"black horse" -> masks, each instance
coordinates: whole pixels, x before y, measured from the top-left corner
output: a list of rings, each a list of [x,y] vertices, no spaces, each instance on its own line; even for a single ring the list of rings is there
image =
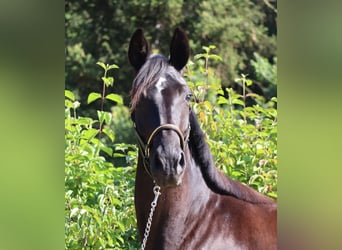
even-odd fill
[[[131,96],[132,119],[135,125],[140,148],[135,185],[135,204],[138,226],[141,239],[146,238],[146,249],[167,249],[171,250],[182,249],[211,249],[216,250],[225,249],[251,249],[256,250],[277,249],[277,205],[272,199],[260,194],[252,189],[223,175],[215,168],[212,156],[196,117],[192,111],[189,103],[191,92],[182,76],[181,71],[186,64],[189,56],[189,43],[185,32],[178,27],[174,33],[170,47],[170,59],[160,55],[149,55],[148,44],[140,28],[133,35],[130,42],[128,55],[130,62],[135,69],[137,74],[132,85]],[[160,186],[160,196],[153,215],[148,239],[144,234],[151,208],[151,202],[155,197],[153,190],[155,185]]]

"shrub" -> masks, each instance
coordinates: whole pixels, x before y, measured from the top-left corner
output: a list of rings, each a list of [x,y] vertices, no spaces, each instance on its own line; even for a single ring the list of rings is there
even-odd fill
[[[187,68],[186,77],[195,97],[194,99],[193,108],[206,135],[212,153],[215,159],[216,166],[229,176],[251,186],[260,192],[275,198],[277,197],[277,111],[275,107],[278,98],[274,97],[266,103],[264,97],[249,92],[248,87],[253,83],[243,75],[235,81],[243,87],[243,95],[238,95],[232,88],[221,89],[221,80],[215,77],[215,72],[209,65],[209,61],[220,61],[221,57],[211,53],[215,46],[203,47],[205,53],[199,54],[195,56],[195,62],[190,62]],[[246,106],[246,98],[252,98],[256,104],[252,106]]]
[[[98,111],[98,121],[88,117],[78,117],[76,111],[79,106],[79,102],[75,100],[73,93],[65,90],[66,99],[65,104],[65,210],[65,249],[137,249],[139,245],[137,236],[133,198],[134,177],[137,154],[137,150],[134,145],[126,144],[113,144],[115,135],[109,128],[112,122],[111,113],[102,110]],[[121,97],[113,94],[105,96],[105,90],[102,95],[97,93],[89,93],[88,104],[98,98],[113,100],[121,104]],[[125,167],[112,165],[114,164],[107,161],[104,155],[118,157],[125,156],[126,162]],[[103,78],[104,90],[106,85],[112,84],[115,80],[106,77],[106,71],[116,68],[109,65],[100,64],[106,70]]]

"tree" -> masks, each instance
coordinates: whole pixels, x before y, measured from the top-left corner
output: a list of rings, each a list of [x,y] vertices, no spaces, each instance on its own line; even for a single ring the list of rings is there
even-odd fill
[[[107,89],[123,95],[126,104],[130,103],[128,94],[134,73],[127,61],[127,50],[130,37],[136,28],[142,28],[154,51],[159,51],[164,54],[168,55],[169,41],[175,27],[181,25],[188,33],[193,54],[201,52],[203,44],[207,46],[212,44],[217,46],[217,53],[223,57],[223,65],[219,66],[218,73],[224,86],[234,86],[234,79],[242,73],[247,74],[252,79],[259,83],[260,92],[264,93],[263,89],[268,88],[269,83],[257,75],[251,60],[259,64],[253,53],[257,52],[261,58],[265,58],[271,65],[275,64],[276,49],[275,38],[276,34],[275,23],[276,13],[266,3],[270,4],[270,1],[230,0],[179,0],[161,1],[133,0],[121,1],[117,0],[75,1],[66,0],[65,5],[66,71],[66,87],[80,96],[81,103],[85,103],[87,95],[92,91],[99,92],[99,73],[93,67],[97,61],[102,61],[110,64],[114,63],[120,66],[120,74],[115,75],[116,83],[112,89]],[[80,106],[80,114],[87,113],[85,107]],[[92,109],[96,109],[100,103],[94,102]],[[270,5],[275,7],[275,2]]]

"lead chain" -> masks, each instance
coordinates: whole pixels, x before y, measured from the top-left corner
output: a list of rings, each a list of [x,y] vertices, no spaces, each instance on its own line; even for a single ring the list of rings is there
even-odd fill
[[[155,195],[154,199],[151,203],[151,208],[148,219],[145,230],[144,234],[144,238],[141,246],[141,250],[144,250],[146,245],[146,244],[149,234],[152,223],[152,219],[154,211],[157,205],[157,201],[160,194],[160,186],[156,185],[155,185],[153,189],[153,191]]]

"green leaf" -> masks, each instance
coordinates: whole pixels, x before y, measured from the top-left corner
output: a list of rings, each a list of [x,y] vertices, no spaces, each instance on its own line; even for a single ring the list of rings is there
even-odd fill
[[[110,123],[112,119],[112,113],[108,112],[104,112],[104,120],[107,124],[111,124]]]
[[[122,105],[123,103],[123,99],[120,95],[116,94],[108,94],[105,98],[107,99],[115,102]]]
[[[65,90],[65,97],[69,98],[70,100],[75,101],[75,99],[74,95],[71,91],[67,90]]]
[[[113,149],[105,146],[104,146],[100,148],[102,149],[101,150],[107,154],[108,156],[112,157],[113,155]]]
[[[78,119],[78,123],[79,125],[83,125],[90,126],[93,122],[91,118],[87,117],[79,117]]]
[[[86,130],[82,131],[82,135],[83,135],[82,137],[87,140],[88,140],[95,137],[97,135],[98,131],[98,129],[91,128],[91,129]]]
[[[222,95],[223,96],[224,95],[224,91],[222,89],[218,89],[217,92],[218,95]]]
[[[210,47],[204,46],[202,46],[202,48],[207,54],[210,50]]]
[[[103,123],[105,119],[105,113],[107,112],[103,111],[97,110],[98,120],[99,118],[100,123]]]
[[[235,99],[231,101],[233,102],[231,103],[239,105],[244,106],[244,102],[242,100],[238,99]]]
[[[95,63],[100,66],[105,70],[106,70],[106,65],[105,64],[101,62],[100,62]]]
[[[217,104],[228,104],[228,100],[222,96],[219,96],[217,102]]]
[[[276,102],[277,102],[277,97],[273,97],[272,96],[271,101]]]
[[[94,214],[93,217],[99,226],[103,225],[102,224],[102,221],[101,220],[97,214]]]
[[[271,197],[276,199],[277,198],[277,194],[274,192],[270,192],[266,194]]]
[[[117,224],[122,232],[125,232],[125,228],[123,224],[121,222],[117,221]]]
[[[194,57],[195,60],[197,60],[201,58],[205,58],[206,56],[206,54],[196,54]]]
[[[115,135],[113,130],[106,127],[104,129],[103,127],[103,132],[109,137],[112,142],[114,142],[114,137]]]
[[[100,98],[101,98],[101,94],[93,92],[89,94],[88,97],[87,103],[89,104],[95,101]]]
[[[246,84],[247,86],[251,86],[253,82],[249,79],[246,79]]]
[[[107,240],[110,247],[114,247],[114,243],[112,238],[110,234],[107,232],[106,235]]]
[[[102,77],[103,82],[105,83],[106,87],[111,86],[112,86],[114,82],[114,78],[112,77]]]
[[[126,155],[127,154],[119,153],[114,153],[114,155],[112,155],[116,158],[125,157]]]
[[[106,122],[108,124],[111,122],[112,118],[112,114],[110,112],[97,110],[98,120],[99,118],[100,123]]]
[[[217,55],[211,54],[213,55],[209,55],[209,58],[217,61],[222,61],[222,57],[221,57]]]
[[[107,69],[108,71],[112,69],[116,69],[119,68],[117,65],[113,64],[111,66],[110,64],[108,68]]]
[[[69,100],[67,98],[65,101],[65,107],[69,108],[69,109],[74,107],[73,103]]]

